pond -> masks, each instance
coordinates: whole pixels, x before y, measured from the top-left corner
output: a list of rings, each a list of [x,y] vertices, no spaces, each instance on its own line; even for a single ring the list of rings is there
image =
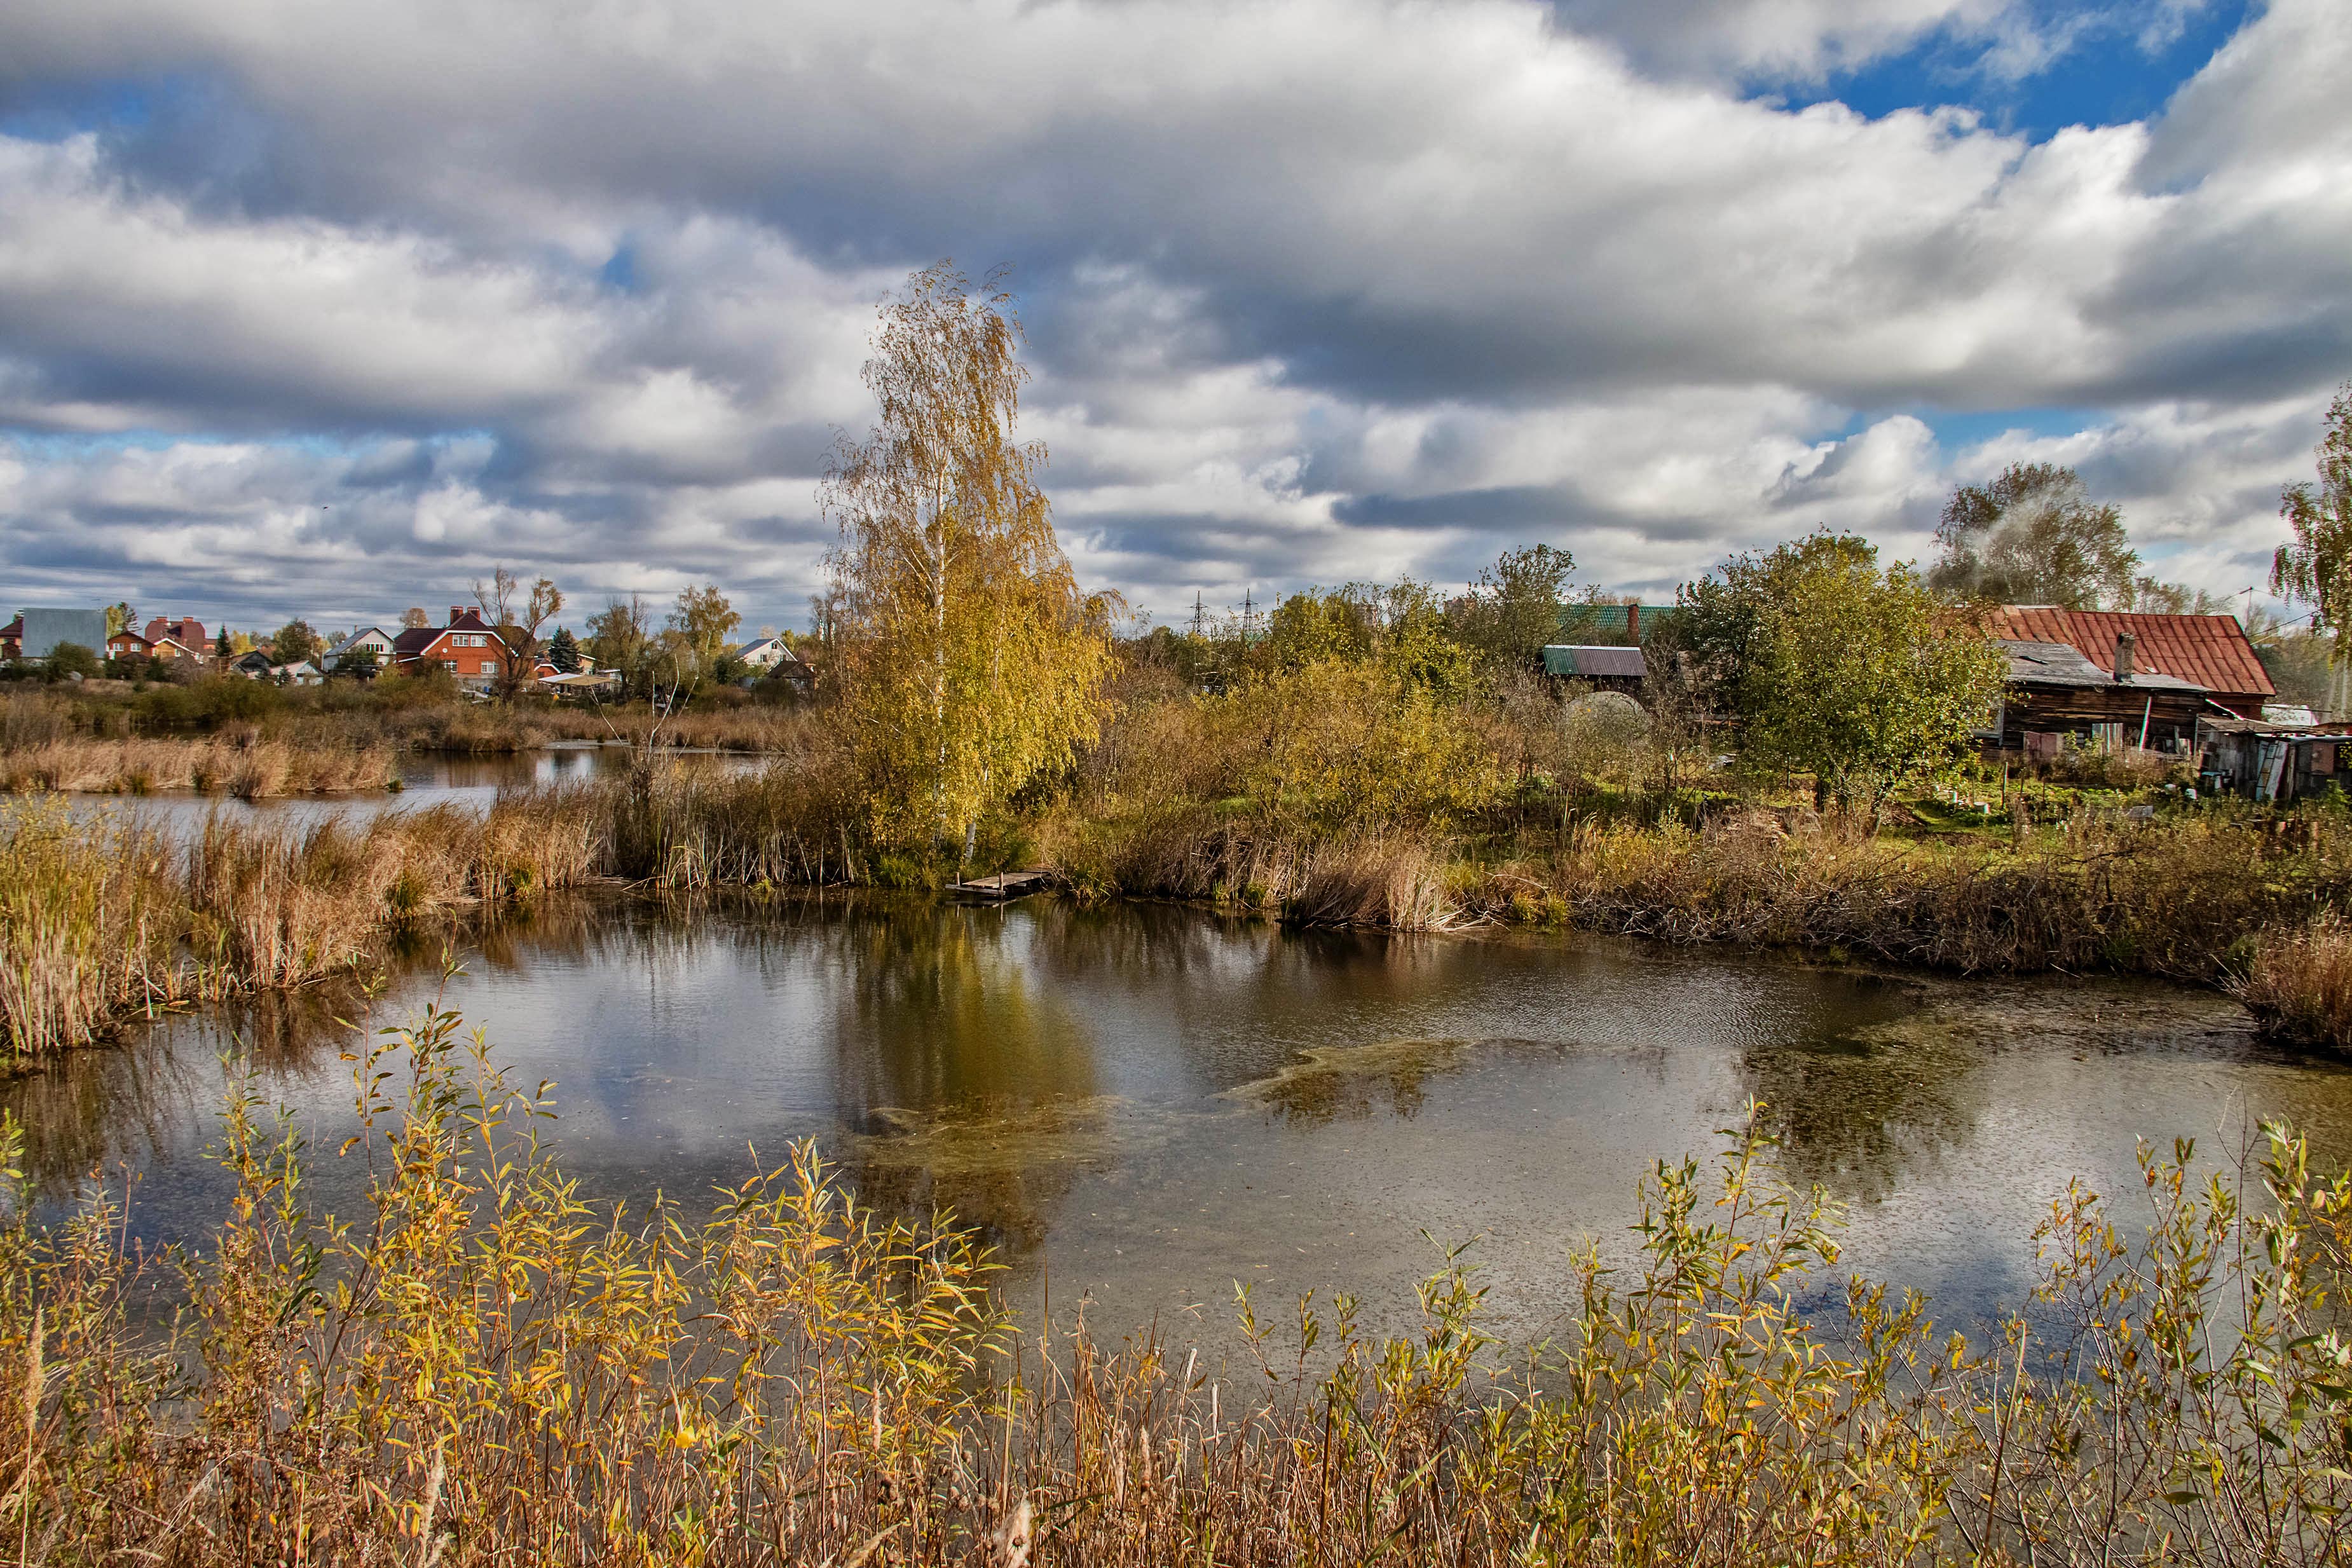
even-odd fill
[[[184,834],[213,814],[266,825],[301,827],[337,817],[363,822],[384,811],[417,810],[443,804],[486,811],[502,790],[586,782],[625,773],[631,754],[627,745],[590,742],[554,742],[516,753],[471,755],[410,752],[398,753],[394,767],[401,789],[349,794],[273,797],[248,801],[226,795],[173,790],[143,795],[74,794],[62,797],[75,811],[132,813],[173,834]],[[673,747],[662,755],[689,767],[755,771],[769,765],[773,758],[750,754]]]
[[[562,1155],[590,1192],[642,1202],[658,1190],[695,1207],[796,1138],[816,1137],[869,1195],[889,1203],[949,1205],[1002,1244],[1017,1300],[1077,1303],[1113,1333],[1150,1322],[1188,1336],[1220,1337],[1239,1281],[1278,1306],[1305,1290],[1359,1293],[1375,1327],[1401,1327],[1440,1246],[1472,1242],[1506,1333],[1538,1337],[1566,1306],[1575,1249],[1625,1254],[1637,1181],[1657,1158],[1707,1157],[1751,1095],[1770,1104],[1778,1171],[1848,1206],[1847,1268],[1933,1292],[1938,1321],[1965,1327],[2023,1299],[2033,1276],[2032,1228],[2073,1176],[2130,1203],[2136,1139],[2191,1135],[2218,1154],[2270,1114],[2293,1116],[2330,1162],[2352,1154],[2352,1072],[2263,1045],[2227,998],[2146,984],[1922,978],[1547,935],[1412,936],[1299,932],[1165,905],[1082,908],[1044,898],[998,909],[871,900],[669,907],[614,897],[553,903],[455,955],[464,971],[444,982],[437,950],[396,964],[373,1021],[399,1022],[436,995],[480,1027],[520,1083],[554,1080]],[[229,1058],[246,1061],[310,1134],[320,1204],[354,1212],[357,1173],[332,1153],[352,1123],[343,993],[314,992],[264,1006],[163,1020],[121,1048],[87,1051],[0,1094],[29,1125],[33,1170],[57,1195],[101,1165],[134,1170],[137,1231],[146,1239],[200,1239],[221,1211],[226,1181],[206,1161]]]

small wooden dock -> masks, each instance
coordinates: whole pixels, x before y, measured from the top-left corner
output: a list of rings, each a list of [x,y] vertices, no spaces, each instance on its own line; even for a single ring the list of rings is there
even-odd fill
[[[952,897],[978,902],[1004,903],[1043,891],[1048,883],[1048,873],[1041,868],[1001,873],[993,875],[950,884],[945,891]]]

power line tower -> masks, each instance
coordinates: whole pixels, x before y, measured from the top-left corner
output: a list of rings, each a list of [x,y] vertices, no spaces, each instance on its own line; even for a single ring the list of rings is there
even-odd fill
[[[1200,592],[1196,588],[1196,596],[1192,622],[1192,637],[1197,641],[1204,637],[1205,628],[1205,615],[1204,605]]]
[[[1242,622],[1242,641],[1245,646],[1251,640],[1254,632],[1254,601],[1251,591],[1245,588],[1245,593]]]

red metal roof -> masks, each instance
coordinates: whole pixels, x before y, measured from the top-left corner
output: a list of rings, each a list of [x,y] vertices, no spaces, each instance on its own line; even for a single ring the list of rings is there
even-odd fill
[[[2113,674],[2117,635],[2128,632],[2136,638],[2135,667],[2204,685],[2220,699],[2272,696],[2276,692],[2235,616],[2088,612],[2030,606],[2000,606],[1994,611],[1990,630],[1996,637],[2070,644],[2102,671]]]

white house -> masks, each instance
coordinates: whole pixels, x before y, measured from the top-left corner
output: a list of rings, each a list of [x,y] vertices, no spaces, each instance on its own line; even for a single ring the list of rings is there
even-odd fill
[[[371,625],[357,629],[349,635],[333,640],[322,657],[323,665],[330,670],[337,668],[345,658],[364,649],[373,649],[378,669],[387,669],[391,666],[394,643],[393,634],[377,626]]]
[[[756,668],[765,670],[771,668],[782,660],[793,657],[791,647],[782,637],[762,637],[738,649],[736,656],[745,664]]]

